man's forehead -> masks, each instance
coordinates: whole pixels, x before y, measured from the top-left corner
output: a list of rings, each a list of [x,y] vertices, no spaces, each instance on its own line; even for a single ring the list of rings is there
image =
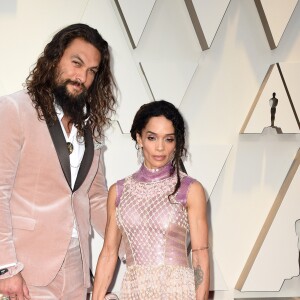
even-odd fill
[[[71,42],[65,50],[63,55],[70,55],[71,57],[78,58],[85,62],[87,61],[87,60],[92,62],[93,61],[95,65],[93,66],[98,66],[100,63],[101,58],[101,54],[99,50],[92,44],[80,38],[76,38]]]

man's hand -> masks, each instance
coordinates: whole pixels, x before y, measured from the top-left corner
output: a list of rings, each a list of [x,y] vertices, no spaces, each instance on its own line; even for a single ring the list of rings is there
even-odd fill
[[[5,296],[9,296],[13,299],[15,298],[14,297],[19,300],[23,300],[30,299],[29,292],[29,291],[25,282],[23,278],[20,273],[17,274],[9,278],[3,279],[0,280],[0,293],[1,293]]]

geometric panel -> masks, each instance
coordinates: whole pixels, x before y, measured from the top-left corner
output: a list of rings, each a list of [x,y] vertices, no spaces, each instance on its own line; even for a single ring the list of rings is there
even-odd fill
[[[25,1],[18,1],[2,0],[0,3],[0,27],[1,53],[0,62],[1,70],[18,69],[18,72],[5,72],[0,74],[1,90],[1,94],[9,94],[21,89],[24,82],[29,73],[29,68],[31,69],[37,58],[43,50],[46,44],[54,34],[61,28],[73,23],[77,23],[84,11],[86,6],[86,0],[63,1],[55,0],[49,2],[32,0]],[[3,53],[8,53],[14,60],[9,60]],[[22,55],[20,55],[20,49],[22,49]],[[20,35],[21,31],[25,34]]]
[[[7,14],[14,14],[16,12],[17,8],[17,0],[2,0],[1,3],[1,9],[0,11],[1,17],[5,16]]]
[[[211,47],[211,45],[228,7],[230,0],[209,0],[211,1],[203,0],[185,0],[186,5],[189,13],[197,36],[202,49],[202,50],[206,50]]]
[[[262,132],[262,129],[266,126],[264,125],[263,124],[263,128],[256,126],[256,128],[249,128],[248,126],[252,117],[254,111],[256,107],[258,102],[260,99],[266,85],[267,85],[269,78],[273,72],[273,70],[275,66],[275,64],[271,64],[273,65],[270,65],[263,80],[254,100],[250,108],[243,124],[240,130],[240,134],[247,133],[257,133]],[[269,117],[270,115],[268,111],[268,117],[264,116],[265,120],[269,125],[269,121],[266,121]],[[277,90],[279,85],[278,83],[277,88]],[[278,91],[276,91],[277,93],[278,95]]]
[[[300,64],[299,62],[297,63],[280,63],[280,67],[286,84],[287,85],[290,96],[290,101],[293,100],[292,103],[295,116],[297,120],[298,126],[300,128],[299,118],[300,110],[300,86],[299,82],[300,74]]]
[[[150,15],[156,0],[142,0],[144,1],[136,0],[115,0],[116,5],[118,9],[124,25],[133,48],[136,48],[137,46],[148,19]]]
[[[173,61],[165,59],[166,60],[155,60],[148,61],[144,60],[143,63],[140,63],[141,68],[151,91],[154,99],[157,100],[164,99],[173,103],[177,107],[179,106],[183,98],[191,80],[198,66],[198,62],[194,61]],[[164,78],[163,84],[161,78]]]
[[[232,145],[220,145],[198,144],[190,142],[188,149],[189,152],[186,161],[183,162],[185,166],[188,174],[193,177],[200,181],[205,189],[208,199],[211,194],[221,172],[225,164],[231,149]]]
[[[281,128],[283,133],[299,133],[299,121],[296,109],[300,109],[300,101],[298,100],[300,96],[299,92],[300,92],[299,88],[293,85],[293,96],[289,91],[288,82],[294,82],[296,77],[289,78],[290,76],[294,76],[296,71],[296,67],[299,67],[299,64],[289,64],[289,67],[285,64],[277,64],[275,65],[271,65],[259,90],[242,128],[240,133],[261,133],[265,127],[271,126],[271,122],[270,105],[269,101],[275,92],[278,100],[278,104],[276,108],[275,120],[274,125],[277,127]],[[292,97],[296,100],[297,104],[294,104]],[[281,65],[285,65],[282,71]],[[299,69],[298,74],[299,76]]]
[[[290,19],[297,4],[298,0],[254,0],[263,26],[266,34],[267,39],[272,50],[277,47],[284,32]]]
[[[298,269],[297,275],[292,277],[285,280],[282,286],[281,291],[285,292],[289,292],[285,294],[287,294],[290,296],[294,297],[298,297],[300,294],[300,271],[299,273],[300,265]],[[298,253],[296,254],[299,254],[300,250],[300,227],[300,220],[298,219],[295,223],[295,229],[297,237],[298,243]],[[298,298],[294,298],[292,299],[296,299]],[[295,245],[292,246],[295,247]]]
[[[135,61],[132,55],[132,50],[130,46],[127,42],[121,29],[120,23],[118,18],[119,14],[117,10],[113,5],[114,2],[106,1],[91,0],[86,3],[85,11],[81,19],[81,23],[86,23],[98,29],[99,33],[106,39],[109,45],[112,56],[112,72],[116,82],[118,90],[118,99],[117,113],[113,117],[118,119],[121,128],[123,133],[128,133],[131,127],[132,121],[136,112],[141,105],[151,100],[144,85]]]
[[[154,100],[163,99],[171,102],[178,107],[182,100],[193,76],[199,64],[199,56],[201,50],[191,23],[189,16],[186,11],[186,7],[183,1],[179,0],[166,0],[164,1],[156,1],[150,17],[148,21],[138,46],[134,51],[134,56],[139,62],[142,74],[144,75],[145,81],[149,88]]]
[[[296,226],[296,222],[300,217],[299,187],[300,177],[300,170],[299,166],[300,160],[300,150],[299,150],[273,205],[258,238],[256,243],[250,256],[248,262],[251,260],[251,256],[255,256],[255,250],[258,251],[254,261],[250,271],[242,287],[241,291],[279,291],[285,279],[289,279],[299,275],[299,256],[298,241],[300,233]]]
[[[210,255],[210,290],[213,291],[227,291],[228,289],[228,287],[226,283],[223,275],[220,268],[215,254],[214,254],[212,250],[209,255]]]
[[[214,252],[217,256],[218,262],[228,286],[235,286],[247,261],[252,249],[279,192],[299,148],[300,136],[279,134],[268,136],[260,134],[246,135],[240,135],[238,145],[233,147],[229,156],[210,197],[210,210]]]
[[[105,132],[106,136],[105,141],[105,145],[109,151],[104,151],[104,159],[106,167],[105,173],[107,178],[107,185],[109,186],[121,179],[133,173],[139,169],[140,165],[137,159],[137,151],[135,148],[135,143],[132,139],[130,134],[124,134],[121,130],[118,121],[113,121],[111,127]],[[117,168],[113,168],[114,165],[120,166]],[[126,157],[126,159],[123,158]]]

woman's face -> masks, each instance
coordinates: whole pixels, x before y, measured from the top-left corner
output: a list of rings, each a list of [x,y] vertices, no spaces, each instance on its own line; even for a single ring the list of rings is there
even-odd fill
[[[173,157],[175,149],[176,144],[175,139],[175,131],[172,122],[163,116],[159,116],[150,118],[144,129],[142,131],[141,135],[137,134],[137,141],[139,146],[142,147],[144,156],[144,162],[147,168],[154,169],[162,167],[168,163]]]

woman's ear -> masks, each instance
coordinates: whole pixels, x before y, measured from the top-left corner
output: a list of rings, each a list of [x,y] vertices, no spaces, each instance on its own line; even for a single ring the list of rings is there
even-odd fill
[[[142,145],[142,141],[141,137],[139,133],[136,133],[136,140],[139,147],[140,147],[144,146]]]

